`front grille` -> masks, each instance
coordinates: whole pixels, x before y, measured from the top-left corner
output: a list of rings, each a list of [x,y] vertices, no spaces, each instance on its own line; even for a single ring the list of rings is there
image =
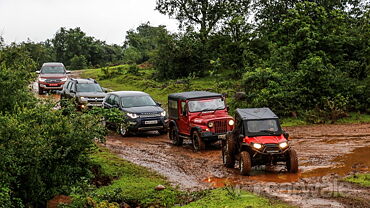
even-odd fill
[[[216,120],[218,121],[214,121],[214,125],[215,133],[226,133],[227,131],[227,120]]]
[[[93,97],[88,97],[87,99],[89,103],[102,103],[104,99],[105,98]]]
[[[279,148],[278,144],[265,144],[265,150],[263,150],[267,153],[278,153],[280,152],[280,148]]]
[[[59,79],[46,79],[46,82],[49,83],[59,83],[62,81]]]
[[[143,113],[138,116],[141,118],[145,118],[158,117],[162,115],[159,113]]]

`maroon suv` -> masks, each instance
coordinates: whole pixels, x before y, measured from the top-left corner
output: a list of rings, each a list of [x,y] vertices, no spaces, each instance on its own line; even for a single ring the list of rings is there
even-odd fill
[[[62,63],[44,63],[42,66],[41,70],[36,72],[39,74],[38,81],[39,94],[43,94],[45,90],[46,91],[57,90],[61,90],[63,89],[63,85],[67,80],[67,74],[71,72],[67,71]]]

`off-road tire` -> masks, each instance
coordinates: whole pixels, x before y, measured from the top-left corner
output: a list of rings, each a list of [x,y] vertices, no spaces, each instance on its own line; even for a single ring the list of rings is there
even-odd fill
[[[205,150],[205,144],[198,131],[194,131],[192,134],[192,142],[194,150],[198,151]]]
[[[175,146],[181,146],[183,143],[183,138],[179,137],[179,133],[177,127],[175,126],[171,126],[169,132],[169,138]]]
[[[38,93],[39,95],[43,95],[44,94],[44,90],[39,86],[38,87]]]
[[[128,136],[129,133],[127,127],[125,127],[125,124],[119,124],[118,129],[119,132],[121,136],[125,137]]]
[[[239,166],[240,174],[243,175],[249,175],[251,170],[251,161],[250,154],[246,151],[242,151],[240,154]]]
[[[227,148],[226,141],[222,141],[223,145],[222,143],[222,157],[224,166],[228,168],[234,168],[235,164],[235,158],[234,154],[231,154],[231,153],[227,151]]]
[[[289,151],[288,149],[287,155],[287,159],[286,164],[288,172],[293,173],[297,173],[298,171],[298,160],[296,151],[294,149],[290,149]]]

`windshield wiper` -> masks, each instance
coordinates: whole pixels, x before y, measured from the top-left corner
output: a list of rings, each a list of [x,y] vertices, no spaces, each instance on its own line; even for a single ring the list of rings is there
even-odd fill
[[[272,135],[273,134],[275,134],[275,131],[267,130],[260,130],[260,132],[264,132],[268,133]]]

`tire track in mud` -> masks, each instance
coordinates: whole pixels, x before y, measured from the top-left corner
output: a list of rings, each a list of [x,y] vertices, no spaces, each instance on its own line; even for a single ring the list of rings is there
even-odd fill
[[[300,172],[296,174],[285,173],[285,167],[259,167],[254,170],[251,176],[239,176],[237,169],[230,169],[223,167],[220,148],[216,145],[203,152],[194,152],[189,142],[180,147],[173,146],[166,135],[159,135],[155,132],[129,137],[122,137],[113,133],[107,137],[106,146],[121,157],[134,163],[151,169],[165,176],[173,185],[178,186],[182,189],[192,191],[230,185],[270,197],[279,199],[300,207],[369,207],[370,189],[342,182],[341,178],[345,175],[356,172],[369,172],[370,162],[370,124],[352,124],[348,125],[316,125],[285,128],[291,134],[291,144],[298,154],[300,167]]]

